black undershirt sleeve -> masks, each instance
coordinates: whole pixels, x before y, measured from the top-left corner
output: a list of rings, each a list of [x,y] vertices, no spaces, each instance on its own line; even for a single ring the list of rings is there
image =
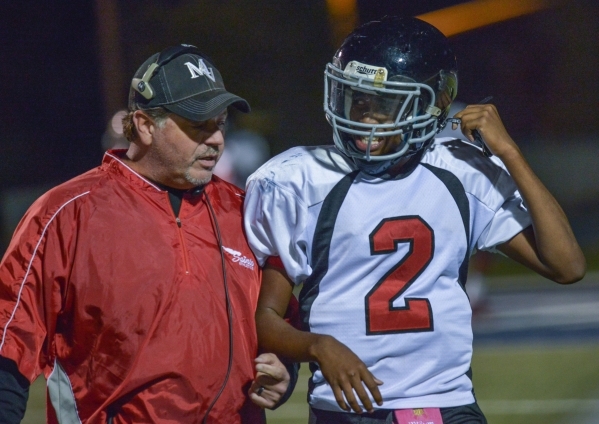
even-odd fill
[[[20,424],[25,414],[29,392],[30,383],[19,371],[14,361],[0,356],[0,423],[5,424]]]
[[[284,363],[284,364],[288,371],[290,375],[290,382],[288,387],[285,393],[282,398],[278,401],[272,409],[276,409],[283,404],[289,399],[293,392],[297,383],[299,375],[300,363]]]

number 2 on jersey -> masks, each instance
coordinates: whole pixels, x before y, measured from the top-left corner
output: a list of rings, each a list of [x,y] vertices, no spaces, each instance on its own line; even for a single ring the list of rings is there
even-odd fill
[[[420,217],[414,216],[383,219],[370,235],[371,255],[387,254],[397,251],[397,243],[409,243],[409,250],[402,260],[384,275],[370,291],[365,298],[366,314],[366,331],[368,335],[391,333],[433,331],[433,319],[431,306],[429,300],[425,298],[405,298],[405,307],[394,307],[393,302],[404,293],[407,289],[418,277],[430,262],[433,256],[434,244],[433,231]]]

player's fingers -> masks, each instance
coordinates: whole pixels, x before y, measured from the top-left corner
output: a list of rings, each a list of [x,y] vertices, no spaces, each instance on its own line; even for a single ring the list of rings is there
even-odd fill
[[[468,140],[473,141],[473,137],[472,132],[477,127],[477,123],[476,125],[478,115],[475,111],[469,110],[473,107],[468,105],[468,107],[454,116],[455,119],[460,119],[460,127],[461,131]]]
[[[366,411],[371,412],[373,411],[373,408],[371,400],[361,381],[358,381],[353,387],[355,393],[366,410]],[[353,409],[353,404],[352,407]]]
[[[356,398],[353,385],[348,381],[343,384],[342,387],[343,393],[347,402],[352,410],[360,415],[363,411]],[[356,388],[361,386],[361,382],[356,383]],[[363,388],[360,389],[364,392]]]
[[[345,398],[341,389],[338,385],[332,385],[331,388],[332,388],[335,399],[341,409],[349,412],[350,410],[349,406],[345,403]]]
[[[475,120],[481,115],[481,108],[488,105],[468,105],[468,106],[454,115],[454,118],[460,119],[464,122],[465,121],[466,123],[470,121]]]
[[[378,387],[383,384],[383,382],[371,375],[364,378],[364,383],[370,392],[375,402],[380,406],[383,404],[383,400],[382,396]]]

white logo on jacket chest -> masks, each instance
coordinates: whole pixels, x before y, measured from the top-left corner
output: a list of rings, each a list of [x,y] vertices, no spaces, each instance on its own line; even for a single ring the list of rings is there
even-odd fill
[[[240,252],[227,247],[223,246],[223,250],[228,253],[232,256],[232,260],[234,263],[238,263],[242,266],[247,268],[253,270],[255,266],[255,262],[251,259],[245,256]]]

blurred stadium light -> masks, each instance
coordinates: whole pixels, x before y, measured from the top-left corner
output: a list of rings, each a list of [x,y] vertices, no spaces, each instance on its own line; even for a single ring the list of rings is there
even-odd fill
[[[535,0],[476,0],[455,5],[419,15],[417,17],[435,26],[447,36],[455,35],[488,25],[536,12],[559,4],[561,1]],[[358,22],[358,11],[357,0],[326,0],[332,34],[333,46],[338,47],[346,36],[351,32]]]
[[[445,8],[420,15],[417,17],[435,26],[448,37],[481,27],[536,12],[556,4],[556,2],[551,2],[544,0],[477,0]]]
[[[326,2],[332,34],[332,42],[333,46],[338,47],[346,36],[358,25],[357,0],[327,0]]]

